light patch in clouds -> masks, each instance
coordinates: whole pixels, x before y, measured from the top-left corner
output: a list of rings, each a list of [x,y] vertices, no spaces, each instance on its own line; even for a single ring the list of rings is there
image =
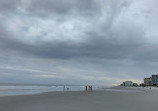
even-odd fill
[[[62,78],[64,77],[60,77],[55,75],[45,75],[47,74],[43,75],[44,74],[40,75],[36,75],[36,77],[49,78]]]
[[[2,67],[0,68],[5,68],[9,70],[13,70],[24,71],[29,72],[42,73],[47,74],[56,75],[56,73],[44,71],[33,69],[23,69],[19,67],[15,67],[17,68],[8,66],[6,67]]]

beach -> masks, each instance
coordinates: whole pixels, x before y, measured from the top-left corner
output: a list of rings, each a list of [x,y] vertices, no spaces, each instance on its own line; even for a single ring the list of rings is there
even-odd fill
[[[114,88],[104,89],[100,90],[91,92],[79,91],[56,92],[50,92],[38,94],[29,95],[9,96],[0,97],[0,111],[142,111],[157,110],[158,108],[158,104],[157,106],[158,100],[158,91],[153,89],[135,88],[127,88],[118,87]]]

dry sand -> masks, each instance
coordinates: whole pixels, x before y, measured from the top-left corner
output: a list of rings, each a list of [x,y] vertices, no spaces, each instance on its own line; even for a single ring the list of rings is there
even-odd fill
[[[149,111],[153,110],[157,111],[158,109],[158,91],[140,88],[115,88],[113,89],[90,92],[52,92],[40,94],[31,95],[17,96],[0,97],[0,111]]]

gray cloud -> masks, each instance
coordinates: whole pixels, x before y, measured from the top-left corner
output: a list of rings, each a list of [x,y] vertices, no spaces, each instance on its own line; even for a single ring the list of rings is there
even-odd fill
[[[6,13],[11,12],[16,10],[18,5],[20,4],[20,0],[14,0],[10,1],[4,0],[0,0],[0,12],[6,14]]]
[[[37,0],[33,0],[35,1],[29,1],[31,2],[30,4],[27,8],[27,10],[31,13],[36,14],[40,16],[48,16],[56,14],[66,15],[69,14],[67,15],[75,14],[73,15],[78,15],[82,14],[86,16],[87,15],[92,15],[96,13],[100,9],[98,5],[97,7],[97,2],[93,0],[79,0],[81,1],[77,0],[71,0],[67,1],[63,0],[50,0],[52,1],[48,0],[44,1],[40,0],[41,1]]]
[[[84,41],[80,43],[76,44],[75,42],[71,41],[62,41],[38,42],[38,44],[28,44],[19,40],[13,38],[7,37],[2,37],[0,38],[1,44],[1,48],[5,48],[5,50],[14,50],[18,52],[18,51],[29,55],[32,55],[45,58],[57,58],[61,59],[81,57],[107,59],[125,59],[131,56],[135,56],[135,52],[140,48],[145,45],[145,39],[143,38],[144,34],[141,30],[136,28],[132,26],[128,26],[126,27],[118,26],[122,28],[120,29],[111,28],[107,31],[105,28],[105,32],[98,34],[99,31],[100,33],[100,29],[96,30],[91,30],[87,32]],[[135,28],[136,30],[130,31]],[[121,29],[122,30],[124,31],[122,33]]]
[[[21,52],[28,54],[34,55],[40,57],[47,58],[57,58],[61,59],[70,58],[83,57],[87,57],[107,59],[123,59],[127,57],[139,48],[141,45],[134,41],[130,42],[129,40],[123,42],[126,42],[124,43],[118,42],[117,43],[115,39],[108,40],[101,37],[91,37],[86,42],[78,44],[66,42],[46,42],[41,44],[35,45],[31,45],[23,43],[22,43],[19,41],[12,39],[5,38],[1,38],[1,45],[0,43],[1,48],[5,48],[5,50],[9,50],[7,51],[13,50]]]
[[[118,14],[124,6],[122,8],[122,3],[111,1],[106,1],[105,4],[109,4],[104,8],[108,10],[102,13],[104,14],[96,18],[102,18],[106,20],[99,20],[97,24],[91,24],[87,27],[86,31],[83,31],[84,35],[81,35],[84,40],[77,44],[75,42],[71,41],[59,41],[61,40],[55,41],[45,42],[40,40],[40,37],[37,37],[38,43],[32,44],[34,45],[26,43],[14,38],[15,35],[8,35],[14,37],[1,38],[1,47],[5,47],[6,49],[11,50],[19,51],[24,53],[33,55],[46,58],[56,58],[63,59],[67,58],[84,57],[100,58],[107,59],[117,59],[122,58],[122,59],[127,57],[135,50],[142,45],[139,43],[144,41],[143,34],[144,34],[140,29],[135,26],[131,24],[127,24],[115,26],[113,24],[115,21],[115,19]],[[45,2],[30,1],[31,5],[27,6],[30,7],[34,8],[40,13],[39,9],[44,10],[45,10],[44,13],[48,15],[47,13],[51,13],[49,12],[52,11],[58,14],[60,14],[60,10],[63,10],[63,14],[65,14],[72,10],[77,9],[75,8],[79,9],[74,11],[81,13],[80,12],[80,8],[82,10],[86,10],[86,9],[91,12],[93,12],[92,8],[93,4],[95,7],[94,1],[83,1],[85,2],[77,1],[69,1],[66,5],[62,6],[67,1],[49,1],[49,0]],[[137,40],[135,39],[139,37],[141,39]],[[23,30],[27,31],[25,27]],[[77,36],[75,33],[74,37]],[[58,5],[62,5],[58,7],[57,8]],[[44,36],[43,34],[40,36]],[[95,18],[94,21],[92,22],[95,22]],[[118,28],[121,27],[121,29]],[[37,12],[32,12],[35,13]],[[63,24],[58,24],[61,25]],[[20,33],[22,32],[17,32]]]

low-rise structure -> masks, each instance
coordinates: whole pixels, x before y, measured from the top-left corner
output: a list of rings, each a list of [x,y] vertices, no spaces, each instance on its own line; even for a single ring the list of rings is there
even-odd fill
[[[144,87],[145,86],[144,83],[140,83],[140,86]]]
[[[133,82],[131,81],[126,81],[122,83],[121,86],[129,86],[127,87],[132,86],[133,86]]]
[[[138,87],[138,84],[137,83],[133,83],[134,88],[135,87]]]

